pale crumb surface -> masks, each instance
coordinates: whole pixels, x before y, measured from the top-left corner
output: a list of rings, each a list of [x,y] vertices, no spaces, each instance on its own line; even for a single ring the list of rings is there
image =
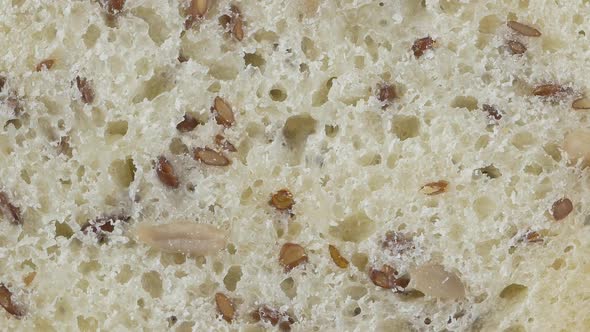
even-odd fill
[[[0,331],[166,331],[260,331],[271,328],[249,320],[249,313],[262,303],[287,312],[298,321],[291,327],[296,331],[590,331],[590,283],[589,171],[570,164],[559,149],[566,134],[589,125],[588,112],[571,109],[572,101],[587,93],[590,70],[590,5],[587,0],[552,1],[536,0],[469,1],[465,0],[215,1],[204,18],[184,34],[183,2],[152,0],[128,0],[116,22],[107,20],[98,1],[0,0],[0,74],[8,78],[0,96],[19,95],[23,111],[16,117],[7,102],[0,103],[0,185],[23,214],[24,226],[14,226],[4,215],[0,220],[0,283],[6,284],[29,313],[20,321],[0,310]],[[205,259],[165,253],[135,242],[129,231],[137,224],[163,224],[179,219],[215,225],[229,234],[227,249]],[[458,276],[465,286],[465,299],[451,300],[406,296],[374,286],[367,270],[389,263],[403,273],[426,263],[439,264]],[[205,146],[219,150],[214,139],[221,132],[239,151],[223,152],[232,162],[228,167],[207,166],[193,159],[192,149]],[[129,215],[131,220],[118,226],[103,245],[79,230],[86,221],[108,215]],[[277,257],[286,241],[304,246],[309,262],[286,274]],[[414,246],[399,255],[389,255],[380,244],[388,230],[412,235]],[[245,37],[239,42],[219,26],[218,17],[230,13],[232,3],[240,9]],[[548,102],[530,95],[535,85],[557,83],[574,91],[559,102]],[[177,190],[161,184],[153,165],[160,155],[172,163],[181,184]],[[231,105],[236,121],[228,128],[218,125],[210,108],[218,95]],[[231,325],[218,316],[214,297],[218,291],[235,300],[236,318]],[[296,201],[291,211],[278,212],[268,203],[272,193],[287,187]],[[553,221],[549,210],[555,201],[567,196],[575,209],[561,222]],[[396,84],[398,97],[385,110],[375,95],[378,84]],[[504,22],[514,19],[542,31],[540,38],[516,35]],[[417,60],[411,50],[414,40],[428,36],[436,40],[436,46]],[[87,78],[95,92],[93,104],[83,104],[75,77]],[[448,191],[431,197],[419,192],[423,184],[448,180]],[[185,134],[175,128],[187,112],[203,123]],[[332,243],[350,264],[345,270],[333,263],[327,247]],[[505,41],[516,40],[528,49],[522,56],[512,55]],[[481,105],[493,105],[503,116],[493,125]],[[519,241],[530,230],[539,232],[544,241],[533,243]],[[50,70],[34,71],[44,59],[56,59]],[[29,286],[24,283],[32,272],[37,273]],[[69,148],[58,143],[67,136]]]

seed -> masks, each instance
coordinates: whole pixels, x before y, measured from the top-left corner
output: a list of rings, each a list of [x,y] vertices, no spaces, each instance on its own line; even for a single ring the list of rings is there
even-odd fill
[[[24,285],[28,286],[32,283],[35,278],[37,273],[34,271],[29,273],[23,278]]]
[[[224,100],[220,97],[215,97],[213,108],[216,112],[215,118],[217,123],[226,127],[230,127],[235,121],[234,114],[229,104]]]
[[[509,40],[511,41],[507,41],[507,45],[510,49],[511,53],[515,55],[519,55],[525,53],[527,49],[525,45],[517,41]]]
[[[308,260],[305,250],[302,246],[294,243],[285,243],[282,247],[279,254],[279,263],[285,267],[285,273],[300,265],[307,262]]]
[[[344,258],[336,247],[332,245],[328,245],[330,255],[332,259],[337,266],[341,268],[347,268],[349,265],[349,261]]]
[[[224,150],[232,152],[236,152],[237,150],[234,145],[227,141],[223,135],[219,134],[218,133],[215,137],[215,143],[219,146]]]
[[[448,182],[444,180],[428,183],[421,187],[420,192],[424,194],[429,196],[441,194],[447,191],[447,188],[449,184]]]
[[[487,113],[488,114],[488,118],[492,120],[499,120],[502,118],[502,114],[493,106],[488,104],[483,104],[482,107],[483,111]]]
[[[226,233],[211,225],[186,222],[173,222],[173,223],[158,225],[139,225],[135,232],[139,241],[158,249],[167,252],[191,254],[197,256],[213,255],[225,247],[226,243]]]
[[[218,312],[221,314],[223,319],[229,323],[231,323],[235,316],[235,309],[233,301],[228,298],[227,296],[222,293],[215,293],[215,300],[217,307]]]
[[[537,37],[541,36],[541,32],[538,30],[534,28],[524,24],[514,21],[513,22],[512,20],[507,22],[507,26],[509,27],[518,33],[525,36],[532,37]]]
[[[189,15],[196,17],[201,17],[205,15],[208,10],[209,1],[207,0],[192,0],[188,11]]]
[[[289,190],[287,189],[281,189],[272,195],[270,202],[270,204],[279,210],[287,210],[292,208],[295,203],[293,196]]]
[[[389,265],[384,264],[381,270],[371,268],[369,272],[369,276],[372,282],[376,285],[383,288],[388,289],[393,289],[397,292],[401,292],[405,288],[407,287],[410,281],[408,277],[395,277],[398,273],[394,268]]]
[[[543,242],[543,237],[538,232],[534,231],[527,231],[521,238],[519,241],[519,242],[524,241],[528,243],[536,243]]]
[[[415,41],[412,47],[412,50],[416,58],[418,58],[422,56],[427,50],[432,49],[436,46],[436,41],[434,40],[429,36],[426,37],[422,38]]]
[[[10,218],[10,222],[14,224],[19,225],[23,223],[22,217],[21,216],[20,209],[11,203],[9,199],[7,194],[3,192],[0,192],[0,210],[5,218]]]
[[[207,165],[216,166],[226,166],[230,164],[230,160],[221,153],[214,150],[206,147],[207,148],[194,148],[194,159],[203,163]]]
[[[277,310],[264,305],[252,312],[251,317],[256,321],[263,321],[269,323],[273,326],[279,324],[279,328],[283,331],[290,331],[291,327],[290,326],[295,323],[295,319],[291,317],[288,313]]]
[[[109,14],[116,14],[121,11],[122,11],[126,1],[124,0],[107,0],[107,10]]]
[[[38,64],[37,64],[36,68],[35,68],[37,72],[39,72],[45,69],[46,70],[50,70],[53,66],[55,64],[55,60],[51,59],[47,59],[42,61]]]
[[[383,108],[385,108],[391,104],[397,96],[396,88],[395,85],[383,83],[384,84],[378,84],[377,88],[378,90],[378,97],[377,95],[378,100],[382,102],[383,104]]]
[[[572,106],[572,108],[579,110],[583,110],[590,109],[590,98],[584,97],[580,98],[579,98],[573,101]]]
[[[442,265],[434,264],[425,264],[411,271],[411,275],[415,289],[427,295],[439,298],[456,299],[465,297],[465,289],[463,284],[459,277],[455,273],[447,272]]]
[[[3,90],[7,80],[7,78],[3,76],[0,76],[0,92],[2,92],[2,90]]]
[[[573,208],[573,204],[570,199],[566,198],[562,198],[554,202],[551,209],[552,215],[556,221],[559,221],[564,219],[572,212]]]
[[[536,86],[533,90],[532,94],[536,96],[545,97],[556,97],[568,92],[570,90],[559,85],[555,84],[544,84],[542,85]]]
[[[81,94],[81,98],[84,103],[87,104],[92,104],[94,100],[94,92],[92,87],[90,83],[85,78],[81,78],[77,75],[76,80],[77,87]]]
[[[412,240],[402,233],[393,231],[390,231],[385,234],[385,238],[382,243],[382,248],[389,250],[393,254],[401,254],[410,249],[415,249],[415,247]]]
[[[232,20],[233,26],[232,30],[231,30],[234,37],[239,41],[240,41],[244,38],[243,24],[240,11],[237,7],[232,5],[230,11],[231,9],[232,15]]]
[[[10,314],[18,318],[22,317],[26,314],[25,309],[13,302],[12,297],[12,293],[4,284],[0,283],[0,305]]]
[[[156,172],[161,182],[167,186],[172,188],[176,188],[179,186],[179,182],[178,178],[175,173],[174,169],[170,162],[163,156],[159,156],[156,168]]]
[[[185,114],[183,120],[177,124],[176,129],[181,132],[189,132],[193,130],[199,125],[199,121],[195,118],[189,114]]]
[[[96,235],[98,242],[102,243],[106,242],[107,238],[107,233],[112,233],[119,222],[126,222],[130,220],[130,216],[118,215],[110,215],[112,216],[99,217],[93,220],[87,222],[81,227],[81,231],[85,234],[91,232]]]
[[[590,130],[584,129],[575,129],[574,131],[567,133],[564,139],[563,145],[563,149],[566,153],[571,163],[576,163],[580,158],[583,162],[583,166],[587,166],[590,162]]]

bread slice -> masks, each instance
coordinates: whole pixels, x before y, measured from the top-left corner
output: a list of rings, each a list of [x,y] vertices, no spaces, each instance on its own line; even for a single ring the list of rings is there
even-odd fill
[[[505,0],[501,1],[419,0],[167,1],[149,0],[71,1],[7,0],[0,2],[0,123],[0,207],[0,331],[266,331],[586,331],[590,329],[588,272],[590,250],[589,205],[588,136],[587,90],[590,74],[588,37],[590,9],[587,1]]]

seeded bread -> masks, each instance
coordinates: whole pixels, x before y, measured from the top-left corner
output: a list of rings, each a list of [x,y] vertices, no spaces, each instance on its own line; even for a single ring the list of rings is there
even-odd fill
[[[590,331],[590,292],[589,171],[585,169],[588,139],[588,101],[590,6],[587,0],[554,1],[536,0],[473,1],[462,0],[220,1],[75,1],[1,0],[0,5],[0,190],[0,306],[0,330],[9,331],[259,331],[276,329],[306,331]],[[155,234],[143,242],[136,229],[174,223],[212,225],[223,236],[210,241],[223,249],[170,253]]]

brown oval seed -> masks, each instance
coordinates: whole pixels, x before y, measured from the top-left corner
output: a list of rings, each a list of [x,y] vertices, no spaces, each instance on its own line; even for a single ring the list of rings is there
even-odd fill
[[[0,192],[0,209],[5,218],[10,218],[11,223],[18,225],[23,223],[21,216],[20,209],[11,203],[9,199],[7,194],[3,192]]]
[[[281,265],[285,267],[285,273],[300,265],[307,262],[308,258],[304,248],[298,244],[292,243],[285,243],[282,247],[279,254],[279,261]]]
[[[295,203],[294,200],[293,196],[289,190],[287,189],[281,189],[272,195],[270,203],[274,207],[279,210],[284,210],[291,209]]]
[[[590,98],[584,97],[580,98],[579,98],[573,101],[572,106],[572,108],[579,110],[583,110],[590,109]]]
[[[372,282],[376,285],[383,288],[388,289],[394,289],[398,292],[402,292],[401,291],[408,286],[410,280],[405,277],[396,278],[397,272],[391,265],[384,264],[381,270],[371,268],[369,272],[369,276]]]
[[[507,26],[509,27],[518,33],[525,36],[532,37],[537,37],[541,36],[541,32],[538,30],[534,28],[524,24],[512,20],[507,22]]]
[[[92,104],[94,100],[95,95],[93,89],[91,85],[87,80],[87,79],[77,76],[76,79],[76,84],[78,89],[81,94],[81,98],[84,103],[87,104]]]
[[[183,120],[177,124],[176,129],[181,132],[189,132],[193,130],[199,125],[199,121],[195,118],[188,114],[185,114]]]
[[[332,259],[337,266],[341,268],[347,268],[349,265],[349,261],[344,258],[336,247],[332,245],[328,245],[330,255]]]
[[[521,43],[517,41],[515,41],[511,40],[507,42],[507,45],[510,49],[511,53],[515,55],[519,55],[525,53],[527,49],[524,44]]]
[[[447,188],[449,184],[448,182],[444,180],[439,180],[441,181],[432,182],[428,183],[421,187],[420,192],[424,194],[429,196],[441,194],[447,191]]]
[[[225,295],[221,293],[215,293],[215,300],[218,312],[222,315],[222,318],[229,323],[231,323],[235,316],[235,309],[233,301]]]
[[[235,121],[234,114],[230,106],[226,101],[219,97],[214,98],[214,105],[213,107],[216,112],[215,118],[217,123],[226,127],[230,127]]]
[[[237,150],[234,145],[227,141],[223,135],[219,134],[218,133],[215,137],[215,143],[219,146],[224,150],[231,152],[236,152]]]
[[[552,215],[556,221],[559,221],[564,219],[572,212],[573,208],[573,204],[570,199],[566,198],[562,198],[553,203],[551,210],[552,211]]]
[[[535,87],[532,92],[533,95],[543,97],[553,97],[567,92],[568,90],[560,85],[554,84],[544,84]]]
[[[4,284],[0,283],[0,305],[10,314],[16,317],[16,318],[20,318],[24,316],[26,312],[25,312],[24,308],[21,307],[12,301],[12,293]]]
[[[161,182],[167,186],[173,188],[177,188],[179,185],[179,181],[177,176],[172,165],[164,156],[159,156],[156,167],[156,172]]]
[[[51,59],[47,59],[42,61],[38,64],[37,64],[36,68],[35,68],[37,72],[39,72],[45,69],[46,70],[50,70],[53,66],[55,64],[55,60]]]
[[[221,153],[209,148],[195,148],[194,151],[194,159],[203,163],[207,165],[216,166],[226,166],[230,164],[230,160]]]

